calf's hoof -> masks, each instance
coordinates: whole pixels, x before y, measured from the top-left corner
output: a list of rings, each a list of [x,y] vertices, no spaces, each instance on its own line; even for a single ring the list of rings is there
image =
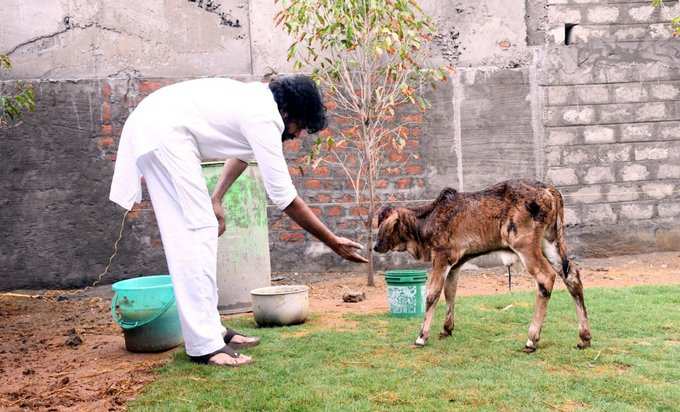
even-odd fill
[[[452,335],[452,331],[449,331],[445,329],[439,333],[439,337],[440,339],[444,339]]]
[[[415,346],[418,347],[424,347],[426,343],[426,339],[425,339],[422,337],[418,337],[415,342]]]
[[[582,341],[577,344],[577,348],[583,350],[581,349],[585,349],[591,346],[591,344],[590,340],[586,340],[588,341]]]
[[[527,353],[532,353],[536,351],[536,346],[534,342],[530,340],[528,340],[523,349],[524,352]]]

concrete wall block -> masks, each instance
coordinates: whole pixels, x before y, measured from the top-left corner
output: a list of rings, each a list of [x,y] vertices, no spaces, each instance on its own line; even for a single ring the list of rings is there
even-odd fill
[[[562,163],[561,158],[561,148],[556,146],[554,147],[550,147],[546,148],[545,155],[546,166],[557,166]]]
[[[592,25],[588,26],[584,25],[578,25],[573,28],[571,34],[571,44],[580,44],[587,43],[591,41],[602,39],[607,39],[612,36],[610,35],[611,31],[609,27],[605,26],[597,25]],[[564,33],[563,25],[562,28],[562,33]]]
[[[576,125],[589,124],[594,122],[596,113],[594,107],[570,106],[563,106],[561,107],[553,107],[547,108],[544,112],[544,121],[547,126],[561,126]]]
[[[646,219],[651,219],[654,214],[654,205],[652,204],[631,203],[621,205],[619,212],[621,219],[631,219],[635,220]]]
[[[656,178],[661,179],[676,179],[680,178],[680,165],[672,164],[661,164],[658,169]]]
[[[620,181],[636,181],[645,180],[649,177],[650,173],[646,165],[639,164],[627,164],[621,168],[620,173]]]
[[[649,85],[650,94],[654,99],[665,100],[677,99],[680,95],[680,84],[675,82],[672,83],[654,84]]]
[[[567,5],[554,5],[548,7],[548,21],[551,26],[567,23],[580,23],[582,20],[582,13],[580,8]]]
[[[578,128],[548,128],[547,131],[546,145],[550,146],[571,145],[578,143],[579,137]]]
[[[613,104],[608,105],[604,105],[599,108],[599,118],[600,122],[605,123],[620,123],[634,121],[634,116],[636,108],[635,105]]]
[[[633,83],[631,84],[618,85],[613,87],[614,97],[614,101],[618,103],[641,102],[647,100],[647,91],[644,85],[640,83]]]
[[[583,211],[583,224],[592,224],[596,225],[601,224],[612,224],[616,223],[617,219],[617,215],[609,204],[598,204],[596,205],[588,205],[584,206]]]
[[[632,21],[637,22],[651,22],[655,13],[655,8],[648,4],[638,7],[632,7],[627,11],[628,16]]]
[[[588,8],[587,14],[587,18],[588,22],[601,24],[604,23],[615,23],[619,16],[619,11],[618,7],[603,7],[605,6],[593,7],[592,6]]]
[[[580,103],[585,104],[594,104],[609,103],[609,89],[607,85],[587,85],[585,86],[575,86],[576,94]]]
[[[583,129],[585,143],[611,143],[615,141],[615,130],[613,127],[595,126],[588,126]]]
[[[621,27],[612,27],[612,39],[616,41],[642,41],[650,37],[650,29],[646,26],[625,26]]]
[[[657,208],[659,217],[665,218],[674,217],[680,217],[680,203],[676,202],[670,203],[658,203]]]
[[[674,143],[670,145],[668,159],[673,162],[677,164],[678,162],[676,161],[680,160],[680,144],[679,144]]]
[[[615,63],[592,66],[575,71],[577,77],[571,79],[572,83],[578,84],[587,83],[628,83],[646,81],[652,82],[659,81],[671,81],[680,79],[680,67],[660,61],[653,61],[651,62],[634,62],[624,65]],[[579,80],[579,76],[588,69],[591,72],[588,80]],[[566,82],[558,80],[550,84],[563,84]]]
[[[636,109],[635,114],[635,121],[644,121],[667,120],[667,117],[671,115],[673,112],[672,104],[668,104],[661,102],[656,102],[652,103],[643,103]]]
[[[578,178],[576,171],[572,168],[561,167],[559,168],[549,168],[546,177],[548,181],[557,186],[565,186],[576,185],[579,183]]]
[[[645,194],[649,197],[655,199],[662,199],[673,195],[674,189],[674,185],[670,183],[648,183],[642,185],[642,189]]]
[[[562,160],[563,164],[568,165],[588,163],[595,163],[597,160],[597,152],[584,147],[565,147],[562,151]]]
[[[576,208],[572,207],[565,207],[564,209],[564,213],[565,223],[567,226],[581,224],[581,220],[579,211]]]
[[[584,181],[586,184],[605,183],[614,182],[615,180],[614,173],[611,167],[601,166],[596,166],[588,169],[584,177]]]
[[[660,160],[668,158],[670,149],[668,143],[639,143],[634,145],[634,154],[635,160]]]
[[[600,202],[604,200],[602,186],[596,185],[591,186],[587,186],[576,189],[563,190],[564,197],[568,199],[568,203],[582,203],[587,204]]]
[[[621,141],[634,141],[649,140],[653,139],[656,135],[654,132],[654,124],[626,124],[624,125],[620,125],[620,137]]]
[[[545,88],[546,104],[549,106],[562,105],[566,105],[573,102],[573,93],[574,89],[569,86],[547,86]]]
[[[638,185],[632,185],[612,185],[608,186],[607,191],[606,197],[607,201],[612,202],[632,201],[636,200],[640,197]]]
[[[680,140],[680,122],[665,122],[658,124],[658,131],[657,135],[663,139],[672,140]]]
[[[609,145],[601,147],[599,157],[601,161],[605,161],[609,163],[618,162],[625,162],[631,160],[632,145],[620,144],[617,145]]]

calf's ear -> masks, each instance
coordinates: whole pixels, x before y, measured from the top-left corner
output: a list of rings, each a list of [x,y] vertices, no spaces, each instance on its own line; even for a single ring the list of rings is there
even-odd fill
[[[377,215],[378,217],[377,222],[377,226],[378,226],[392,213],[394,209],[390,206],[388,205],[384,205],[379,211]]]

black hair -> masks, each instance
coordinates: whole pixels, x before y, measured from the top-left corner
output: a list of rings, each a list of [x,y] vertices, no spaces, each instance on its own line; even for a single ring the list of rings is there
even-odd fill
[[[306,129],[309,134],[313,134],[326,128],[328,124],[326,113],[326,108],[323,103],[323,99],[320,91],[315,82],[307,76],[303,75],[285,75],[274,78],[269,84],[270,89],[278,106],[280,112],[288,114],[288,120],[296,122],[300,128]]]

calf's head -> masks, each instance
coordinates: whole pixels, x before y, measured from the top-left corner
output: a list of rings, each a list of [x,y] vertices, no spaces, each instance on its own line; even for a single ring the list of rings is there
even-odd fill
[[[426,255],[426,249],[422,242],[415,213],[409,209],[403,208],[394,208],[387,206],[381,209],[378,215],[378,233],[377,240],[374,247],[374,251],[378,253],[385,253],[391,251],[407,251],[415,258],[429,260],[429,251]]]

